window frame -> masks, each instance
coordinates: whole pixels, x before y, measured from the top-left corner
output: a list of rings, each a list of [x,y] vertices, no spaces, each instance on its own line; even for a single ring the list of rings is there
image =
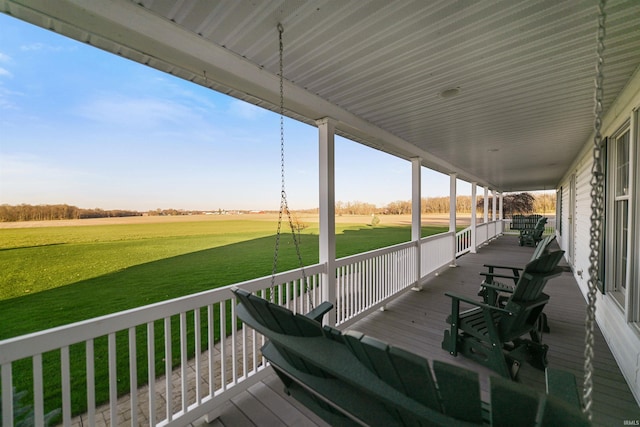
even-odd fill
[[[628,322],[640,322],[640,285],[637,280],[640,272],[634,261],[639,253],[638,245],[640,241],[639,229],[640,223],[635,217],[639,203],[635,189],[640,184],[638,170],[639,163],[637,145],[638,134],[637,111],[633,111],[634,117],[624,122],[608,139],[605,161],[605,218],[611,219],[602,226],[605,231],[603,267],[604,271],[603,277],[607,292],[624,314]],[[620,191],[620,148],[622,143],[622,138],[627,138],[626,148],[627,191]],[[619,268],[620,250],[626,251],[626,261],[623,272]],[[617,220],[621,208],[626,212],[626,225],[619,224]],[[617,276],[624,276],[624,284],[616,283]],[[621,242],[619,234],[624,229],[624,236]],[[624,242],[624,248],[619,247]]]

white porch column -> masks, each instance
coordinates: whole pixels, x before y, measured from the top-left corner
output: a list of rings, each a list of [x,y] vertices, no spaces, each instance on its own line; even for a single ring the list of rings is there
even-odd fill
[[[412,237],[411,237],[416,247],[416,278],[417,276],[416,288],[421,289],[420,283],[421,277],[421,249],[420,245],[421,233],[421,158],[411,158],[412,166]]]
[[[500,192],[499,199],[499,221],[500,219],[499,225],[499,229],[498,227],[499,234],[502,234],[504,229],[504,209],[503,211],[504,205],[504,192]]]
[[[326,265],[326,272],[322,274],[322,299],[336,304],[336,286],[335,263],[336,256],[335,241],[335,145],[334,136],[336,120],[328,117],[316,121],[319,132],[319,262]],[[325,322],[333,327],[336,323],[336,311],[331,309]]]
[[[489,191],[488,187],[485,186],[484,189],[484,200],[483,198],[484,206],[484,213],[483,217],[485,225],[487,222],[488,224],[488,195]]]
[[[492,192],[493,197],[492,202],[493,200],[492,209],[492,221],[494,221],[495,222],[497,218],[497,193],[494,189]]]
[[[454,232],[451,258],[452,260],[450,266],[456,266],[456,259],[457,243],[455,234],[456,232],[456,216],[457,178],[457,173],[450,173],[450,217],[449,232]]]
[[[457,187],[456,189],[457,183],[457,174],[453,173],[450,176],[450,216],[449,231],[456,231],[456,207]]]
[[[477,198],[477,183],[472,181],[471,192],[471,244],[470,253],[476,253],[477,249],[477,214],[476,210]]]

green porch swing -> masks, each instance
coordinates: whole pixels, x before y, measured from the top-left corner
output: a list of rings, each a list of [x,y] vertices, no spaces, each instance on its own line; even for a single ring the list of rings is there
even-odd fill
[[[439,361],[430,363],[424,358],[354,331],[343,332],[321,324],[322,317],[333,306],[325,302],[309,315],[300,315],[238,288],[232,289],[238,301],[237,315],[245,323],[266,337],[269,341],[260,349],[284,384],[287,392],[332,425],[377,425],[460,426],[481,425],[504,426],[554,426],[558,425],[589,426],[592,418],[595,309],[599,267],[598,258],[602,212],[603,176],[601,168],[602,73],[605,29],[605,0],[599,2],[597,44],[598,61],[596,66],[594,161],[592,173],[591,259],[587,312],[585,323],[586,334],[583,395],[580,400],[574,375],[547,367],[547,394],[540,393],[501,377],[490,377],[490,401],[484,402],[480,397],[478,373]],[[284,159],[282,165],[282,197],[272,276],[275,276],[282,214],[287,212],[301,268],[302,261],[286,200],[284,188]],[[280,55],[280,97],[281,131],[283,123],[282,27],[279,23]],[[281,147],[284,151],[284,138],[281,132]]]

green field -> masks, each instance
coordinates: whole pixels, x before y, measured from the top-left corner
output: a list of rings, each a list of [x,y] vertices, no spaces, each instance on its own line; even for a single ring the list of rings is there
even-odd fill
[[[260,220],[230,219],[210,221],[143,223],[107,225],[19,228],[0,229],[0,312],[2,316],[1,339],[115,312],[271,274],[275,239],[276,222]],[[364,224],[337,224],[336,250],[338,258],[410,240],[410,226],[371,226]],[[301,233],[301,253],[306,265],[318,263],[318,229],[316,223],[310,223]],[[290,235],[283,224],[284,231],[280,248],[279,271],[294,269],[298,264]],[[446,231],[447,227],[423,227],[424,236]]]
[[[276,224],[274,220],[231,220],[163,222],[109,225],[69,226],[0,229],[0,340],[16,336],[247,280],[270,275],[273,261]],[[400,225],[371,226],[366,224],[336,224],[336,250],[338,258],[410,240],[411,227]],[[81,391],[72,395],[72,409],[75,414],[86,411],[84,345],[75,345],[70,348],[72,376],[72,389]],[[60,407],[59,351],[43,354],[46,411]],[[318,263],[318,225],[310,222],[300,235],[302,256],[306,265]],[[298,268],[298,261],[289,231],[283,225],[278,272]],[[119,392],[126,392],[128,383],[127,336],[119,332],[117,336]],[[30,362],[26,360],[14,364],[15,388],[30,392],[31,374]],[[140,326],[136,334],[139,345],[139,385],[146,382],[146,329]],[[95,339],[96,376],[106,376],[108,369],[106,362],[106,337]],[[161,320],[156,324],[157,373],[162,375],[164,368],[162,358],[163,328]],[[97,402],[108,400],[107,382],[99,382],[96,386]],[[178,318],[172,319],[175,345],[174,364],[179,362]],[[423,236],[447,231],[448,227],[423,227]],[[189,357],[194,355],[193,342],[189,342]]]

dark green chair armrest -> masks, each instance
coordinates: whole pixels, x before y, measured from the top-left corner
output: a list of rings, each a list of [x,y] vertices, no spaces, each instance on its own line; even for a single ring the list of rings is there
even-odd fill
[[[517,281],[519,278],[519,276],[515,276],[502,274],[483,272],[481,272],[480,275],[489,278],[494,278],[511,279]]]
[[[309,312],[304,316],[321,323],[323,316],[333,308],[333,304],[331,302],[325,301],[318,306]]]
[[[465,296],[454,294],[445,291],[445,295],[451,298],[455,302],[459,303],[461,301],[466,303],[472,305],[485,309],[493,311],[497,311],[509,314],[511,313],[511,311],[495,306],[484,303]]]
[[[522,268],[510,266],[495,265],[491,264],[485,264],[482,266],[489,268],[497,269],[501,269],[514,270],[521,271],[524,269]]]

